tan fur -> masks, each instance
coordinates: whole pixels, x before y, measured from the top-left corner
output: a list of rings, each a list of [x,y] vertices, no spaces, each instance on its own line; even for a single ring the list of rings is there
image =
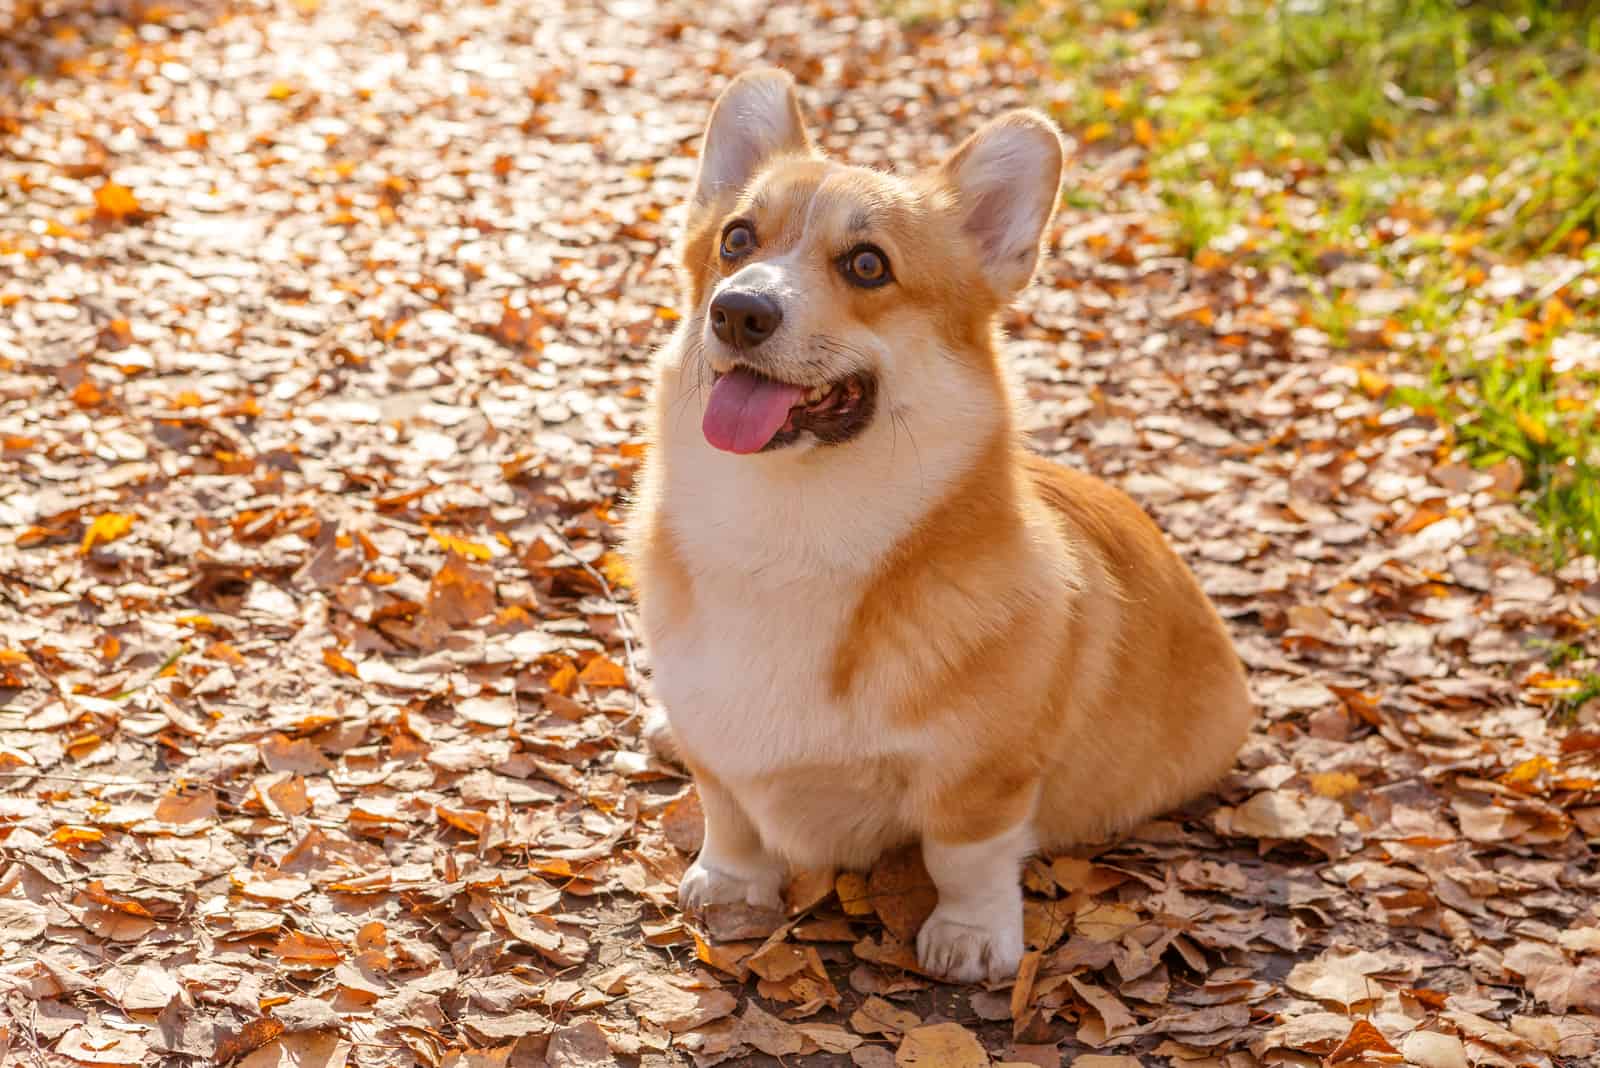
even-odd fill
[[[912,181],[825,161],[776,112],[770,127],[789,134],[740,189],[714,188],[692,212],[684,248],[686,321],[660,363],[654,448],[634,507],[630,539],[645,623],[680,749],[707,800],[709,869],[694,875],[693,901],[741,893],[766,901],[781,864],[867,864],[886,847],[921,839],[943,897],[991,843],[1003,865],[1032,846],[1050,848],[1114,835],[1203,791],[1227,769],[1252,717],[1243,672],[1219,617],[1153,522],[1126,495],[1095,479],[1027,454],[1019,444],[995,339],[995,316],[1032,271],[1036,248],[1015,245],[1032,218],[1009,201],[983,203],[973,186],[997,166],[1025,170],[1014,197],[1039,197],[1046,218],[1055,198],[1047,121],[1026,112],[1005,117],[959,149],[942,168]],[[779,258],[804,285],[792,316],[799,341],[774,353],[764,372],[803,383],[871,367],[882,381],[883,406],[868,433],[843,445],[736,459],[710,452],[694,433],[704,384],[733,357],[703,340],[707,302],[732,271],[717,254],[723,226],[746,219],[759,237],[758,258]],[[989,905],[955,903],[918,940],[926,959],[962,978],[1015,966],[1016,937],[972,919]],[[874,291],[849,286],[832,264],[860,239],[882,247],[894,268],[894,284]],[[853,356],[826,355],[805,332],[843,340]],[[761,502],[793,509],[767,530]]]

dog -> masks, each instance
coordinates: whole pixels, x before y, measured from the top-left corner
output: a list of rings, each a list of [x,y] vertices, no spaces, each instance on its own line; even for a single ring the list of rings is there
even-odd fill
[[[685,910],[729,902],[778,907],[788,873],[797,868],[866,868],[886,849],[917,841],[939,901],[917,936],[919,967],[956,983],[1012,977],[1025,950],[1020,869],[1030,853],[1107,838],[1206,791],[1228,770],[1253,718],[1242,666],[1214,609],[1152,520],[1121,491],[1023,450],[996,319],[1032,278],[1059,195],[1064,153],[1057,127],[1040,112],[1019,109],[992,119],[932,171],[908,178],[829,161],[809,139],[792,78],[769,69],[736,77],[716,102],[707,125],[682,248],[683,318],[657,357],[651,440],[630,507],[627,542],[664,722],[653,730],[693,774],[706,820],[703,847],[679,886]]]

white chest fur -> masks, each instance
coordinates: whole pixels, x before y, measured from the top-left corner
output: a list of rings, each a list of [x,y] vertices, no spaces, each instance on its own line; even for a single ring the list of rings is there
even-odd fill
[[[699,430],[701,408],[692,395],[662,406],[660,465],[651,474],[657,516],[693,586],[688,609],[665,620],[645,619],[657,690],[682,746],[739,796],[770,842],[796,837],[783,825],[796,773],[807,768],[844,769],[875,761],[913,766],[937,753],[940,741],[924,729],[898,728],[868,687],[843,699],[832,693],[833,665],[866,588],[888,555],[972,465],[984,429],[1003,414],[976,388],[964,398],[971,437],[921,422],[920,412],[949,411],[953,397],[900,396],[906,407],[882,411],[857,440],[839,450],[802,444],[779,453],[737,457],[709,447]],[[680,386],[670,367],[660,386],[670,399]],[[926,389],[956,389],[946,381]]]

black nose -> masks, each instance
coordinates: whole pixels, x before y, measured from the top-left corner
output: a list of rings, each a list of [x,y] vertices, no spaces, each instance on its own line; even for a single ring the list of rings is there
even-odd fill
[[[739,348],[752,348],[759,345],[776,331],[782,320],[782,312],[778,304],[770,298],[754,291],[742,289],[731,289],[720,294],[711,302],[710,311],[713,333],[723,342]]]

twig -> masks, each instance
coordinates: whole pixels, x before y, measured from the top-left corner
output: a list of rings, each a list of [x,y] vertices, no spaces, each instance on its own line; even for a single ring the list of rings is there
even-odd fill
[[[165,782],[142,780],[132,780],[122,781],[40,772],[0,772],[0,779],[8,780],[21,779],[41,779],[107,786],[131,786],[153,788],[160,788]]]

